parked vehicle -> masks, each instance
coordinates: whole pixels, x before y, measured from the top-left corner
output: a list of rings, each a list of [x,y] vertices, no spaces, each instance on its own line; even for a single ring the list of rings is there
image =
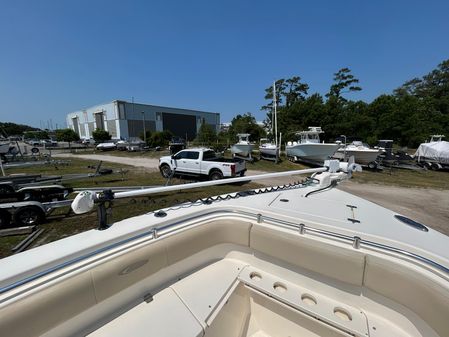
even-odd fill
[[[105,142],[107,143],[102,143],[97,145],[96,148],[97,150],[106,151],[111,150],[115,150],[117,147],[115,143],[113,142]]]
[[[204,148],[197,148],[195,149],[188,149],[180,151],[174,155],[161,157],[159,160],[159,168],[162,176],[167,178],[175,174],[198,176],[206,176],[211,180],[221,179],[227,177],[243,176],[246,171],[246,166],[244,161],[239,159],[232,159],[218,158],[216,154],[213,150]]]
[[[40,141],[40,145],[47,147],[54,147],[58,145],[57,141],[50,139],[44,139]]]
[[[88,146],[86,145],[91,145],[95,144],[95,141],[93,139],[85,138],[81,140],[81,144],[85,145]]]
[[[185,149],[186,147],[186,141],[180,137],[174,137],[170,140],[169,145],[169,150],[171,154],[175,154],[181,150]]]
[[[41,145],[40,141],[37,139],[29,139],[26,141],[24,141],[28,144],[32,146],[37,146]]]

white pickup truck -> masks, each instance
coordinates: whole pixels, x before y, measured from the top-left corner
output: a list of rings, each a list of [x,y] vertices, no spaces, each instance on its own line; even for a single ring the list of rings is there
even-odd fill
[[[171,176],[173,171],[176,174],[185,175],[206,176],[211,180],[221,179],[227,177],[243,176],[246,170],[245,162],[243,160],[233,159],[218,158],[213,150],[204,148],[196,148],[182,150],[171,156],[164,156],[159,159],[159,168],[162,176],[167,178]]]

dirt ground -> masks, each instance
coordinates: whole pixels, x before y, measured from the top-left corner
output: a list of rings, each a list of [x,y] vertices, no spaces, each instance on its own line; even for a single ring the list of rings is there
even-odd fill
[[[338,188],[342,190],[363,198],[382,206],[407,216],[436,230],[449,236],[449,191],[432,189],[395,187],[391,186],[370,184],[361,184],[350,181],[347,181],[340,184]]]
[[[372,184],[361,184],[350,181],[347,181],[340,184],[338,188],[342,190],[363,198],[387,208],[407,216],[449,236],[449,191],[432,189],[396,187],[392,186]],[[72,157],[87,159],[100,160],[142,167],[153,170],[158,170],[158,159],[152,158],[135,158],[121,157],[110,155],[86,155],[56,154],[57,157]],[[269,186],[276,185],[280,185],[292,182],[292,177],[284,177],[258,181],[257,183]],[[246,176],[268,173],[260,171],[252,170],[248,170]],[[294,180],[300,180],[302,176],[297,176]]]
[[[154,158],[125,157],[116,156],[104,154],[87,154],[81,155],[77,154],[77,155],[66,153],[55,153],[52,157],[65,158],[77,158],[81,159],[94,160],[117,163],[121,164],[130,165],[138,167],[144,167],[153,170],[158,171],[158,167],[159,163],[158,159]]]

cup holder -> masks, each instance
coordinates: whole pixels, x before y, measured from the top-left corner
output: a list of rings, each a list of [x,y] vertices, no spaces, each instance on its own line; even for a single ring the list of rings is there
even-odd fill
[[[315,297],[309,294],[303,294],[301,297],[302,302],[310,306],[316,305],[317,303]]]
[[[350,313],[347,310],[340,307],[336,307],[335,309],[334,307],[334,314],[340,319],[347,322],[350,321],[352,321],[352,317]]]
[[[273,284],[273,286],[274,290],[275,290],[280,293],[283,293],[287,291],[287,289],[286,285],[283,284],[279,282],[277,282]]]
[[[259,281],[263,278],[262,277],[259,273],[255,272],[251,272],[249,276],[251,280],[255,281]]]

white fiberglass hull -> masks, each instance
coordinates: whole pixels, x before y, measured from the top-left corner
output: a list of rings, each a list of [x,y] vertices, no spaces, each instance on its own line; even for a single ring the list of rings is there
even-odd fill
[[[288,157],[296,158],[296,160],[321,164],[326,160],[333,156],[335,152],[336,152],[340,145],[331,143],[302,143],[304,144],[290,145],[286,145],[286,152]]]
[[[231,148],[231,152],[233,155],[237,155],[243,157],[249,157],[254,147],[254,145],[252,144],[234,144]]]
[[[338,150],[334,155],[335,158],[343,160],[346,160],[352,156],[354,157],[355,163],[362,165],[367,165],[376,161],[377,158],[381,152],[382,151],[374,149],[354,150],[346,150],[342,149],[338,149]],[[345,152],[346,154],[346,159],[345,156]]]
[[[267,156],[274,157],[279,154],[279,148],[274,144],[264,144],[259,147],[260,154],[263,155]]]
[[[383,336],[406,337],[449,337],[449,304],[449,238],[438,232],[398,215],[392,211],[337,189],[328,188],[332,173],[322,172],[308,182],[274,189],[257,189],[253,193],[224,195],[207,203],[199,202],[188,203],[120,221],[103,230],[91,230],[0,260],[0,329],[9,337],[38,336],[54,337],[75,336],[107,337],[116,336],[198,337],[272,337],[279,336],[312,337]]]

